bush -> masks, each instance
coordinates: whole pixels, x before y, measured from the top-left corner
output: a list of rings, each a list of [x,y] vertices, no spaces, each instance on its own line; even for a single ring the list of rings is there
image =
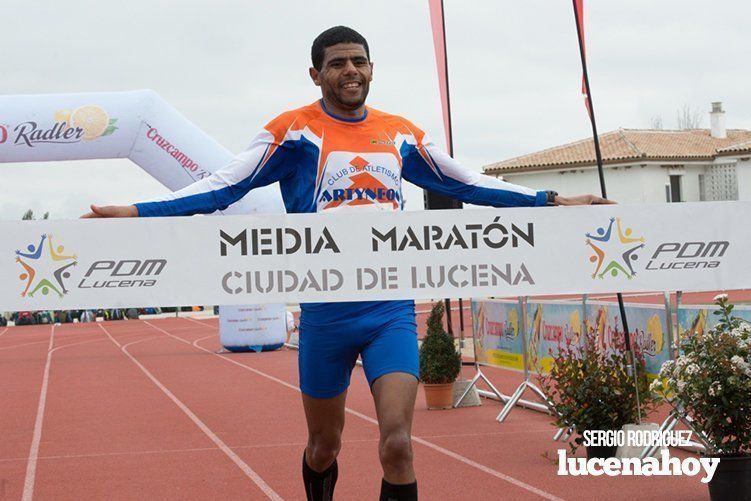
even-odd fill
[[[671,405],[681,404],[694,420],[692,427],[703,435],[710,447],[709,453],[730,457],[751,455],[751,324],[731,315],[733,305],[728,303],[727,295],[716,296],[715,301],[720,309],[714,313],[721,316],[716,327],[702,335],[685,336],[680,345],[681,354],[675,362],[669,361],[663,364],[659,378],[653,382],[652,388],[664,396]]]
[[[455,382],[461,368],[461,356],[456,350],[453,337],[446,332],[443,327],[443,319],[444,309],[443,302],[439,301],[433,307],[427,322],[427,334],[420,348],[420,381],[426,384],[446,384]]]
[[[547,397],[547,403],[556,416],[554,424],[562,428],[574,426],[578,434],[571,446],[573,452],[583,443],[582,433],[587,430],[619,430],[623,425],[638,422],[634,378],[628,372],[628,359],[622,334],[616,346],[601,348],[594,331],[590,329],[586,334],[581,345],[575,344],[570,340],[563,342],[553,360],[550,373],[539,376],[540,385]],[[657,397],[650,392],[643,356],[637,346],[634,355],[642,410],[642,414],[649,412],[656,405]]]

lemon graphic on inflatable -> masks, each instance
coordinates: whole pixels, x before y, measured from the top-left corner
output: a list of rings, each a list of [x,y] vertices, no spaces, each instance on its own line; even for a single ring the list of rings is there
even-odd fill
[[[81,128],[84,133],[82,138],[85,140],[92,140],[97,138],[104,134],[110,123],[109,117],[106,111],[97,105],[84,105],[72,112],[70,118],[70,126]]]
[[[651,336],[655,343],[655,353],[661,353],[663,346],[663,336],[662,325],[660,319],[658,315],[654,315],[650,317],[647,323],[647,333]]]
[[[56,122],[65,122],[66,124],[70,124],[70,119],[72,111],[68,109],[63,109],[55,112],[54,118]]]

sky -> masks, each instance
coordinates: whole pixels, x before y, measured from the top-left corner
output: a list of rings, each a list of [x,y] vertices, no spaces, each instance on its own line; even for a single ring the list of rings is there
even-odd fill
[[[230,151],[239,152],[265,123],[280,113],[312,102],[321,96],[308,77],[310,44],[318,33],[336,24],[352,26],[368,39],[375,68],[368,105],[406,117],[423,128],[441,145],[445,144],[427,0],[305,0],[250,1],[246,0],[131,0],[127,3],[80,0],[5,0],[0,25],[3,38],[0,95],[99,92],[151,89]],[[588,137],[592,134],[580,92],[581,70],[572,8],[570,0],[445,0],[446,26],[455,157],[466,166],[479,171],[483,165]],[[709,127],[710,101],[723,101],[728,128],[751,128],[751,68],[748,64],[750,2],[743,0],[651,0],[585,0],[588,59],[594,106],[600,132],[622,128],[648,128],[653,118],[660,116],[665,128],[675,128],[677,111],[684,106],[701,111],[702,126]],[[49,211],[52,219],[76,218],[91,204],[127,204],[159,195],[167,190],[129,160],[89,160],[60,162],[0,163],[0,220],[17,220],[29,207],[37,214]],[[408,210],[422,209],[422,191],[412,186],[404,188]]]

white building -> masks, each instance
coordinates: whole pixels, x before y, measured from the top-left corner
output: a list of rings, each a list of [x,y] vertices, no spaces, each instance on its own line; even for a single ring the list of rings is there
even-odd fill
[[[751,130],[726,129],[721,103],[712,103],[711,129],[658,130],[621,129],[599,135],[608,197],[619,202],[645,202],[719,200],[751,200]],[[600,193],[593,139],[586,139],[488,165],[483,168],[484,172],[510,182],[539,189],[553,189],[564,195]]]

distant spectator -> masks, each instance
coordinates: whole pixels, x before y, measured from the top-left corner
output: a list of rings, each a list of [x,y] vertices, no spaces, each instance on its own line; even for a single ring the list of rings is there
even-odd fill
[[[14,322],[16,326],[28,325],[36,324],[36,320],[33,314],[29,311],[21,311],[16,314]]]
[[[114,309],[112,310],[111,311],[111,320],[122,320],[125,318],[124,311],[121,309]]]
[[[83,310],[81,313],[79,318],[79,322],[86,323],[95,322],[96,318],[94,312],[91,310]]]
[[[105,310],[105,320],[110,320],[108,321],[117,320],[122,320],[124,319],[124,315],[122,310],[120,309],[107,309],[109,310]]]
[[[53,316],[51,311],[43,310],[36,312],[36,324],[53,324]]]
[[[129,308],[125,311],[125,315],[126,319],[131,320],[139,319],[139,314],[137,309],[135,308]]]

